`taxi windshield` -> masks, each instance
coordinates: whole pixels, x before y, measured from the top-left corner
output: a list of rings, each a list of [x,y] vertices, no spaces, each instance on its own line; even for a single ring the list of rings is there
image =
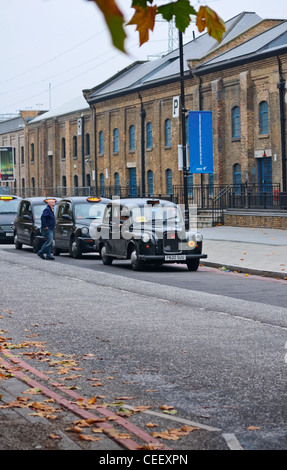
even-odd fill
[[[75,205],[75,217],[77,220],[84,219],[102,219],[103,213],[105,208],[105,204],[97,203],[91,204],[93,203],[80,203]]]
[[[182,223],[182,217],[180,209],[176,206],[172,205],[168,206],[163,206],[159,205],[153,206],[146,205],[146,206],[133,209],[132,220],[134,224],[152,224],[156,226],[164,224],[175,223]]]
[[[36,220],[41,219],[41,218],[43,211],[47,206],[47,204],[45,203],[41,204],[39,204],[34,206],[34,219]],[[54,214],[56,211],[57,201],[54,208]]]
[[[0,199],[0,213],[16,213],[18,208],[19,200],[15,199]]]

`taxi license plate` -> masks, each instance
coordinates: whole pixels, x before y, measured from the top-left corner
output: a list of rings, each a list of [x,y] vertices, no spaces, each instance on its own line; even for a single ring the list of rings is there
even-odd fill
[[[12,236],[13,234],[13,232],[6,232],[5,235],[8,236]]]
[[[166,255],[165,258],[166,261],[173,261],[182,260],[186,260],[186,255]]]

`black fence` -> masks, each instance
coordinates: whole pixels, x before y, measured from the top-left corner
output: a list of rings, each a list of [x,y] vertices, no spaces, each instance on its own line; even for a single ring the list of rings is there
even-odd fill
[[[276,184],[264,186],[243,184],[241,185],[194,185],[188,188],[188,195],[187,193],[188,204],[199,209],[205,210],[222,211],[225,209],[262,209],[287,210],[287,192],[280,192],[280,185]],[[45,196],[65,197],[68,196],[84,196],[95,195],[109,198],[118,197],[123,198],[138,197],[142,197],[140,187],[120,186],[107,186],[96,193],[94,186],[80,187],[69,187],[31,188],[14,188],[6,186],[0,186],[0,194],[6,194],[11,193],[22,197]],[[178,204],[184,204],[185,197],[183,186],[173,186],[173,192],[169,194],[159,193],[145,194],[146,197],[155,197],[169,200]]]

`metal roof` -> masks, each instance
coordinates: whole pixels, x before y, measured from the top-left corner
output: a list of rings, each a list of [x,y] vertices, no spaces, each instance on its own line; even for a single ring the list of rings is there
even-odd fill
[[[142,88],[152,86],[153,83],[169,80],[173,80],[178,77],[180,72],[179,57],[179,48],[158,59],[142,63],[137,63],[118,74],[109,81],[91,91],[87,98],[90,103],[104,100],[123,93],[134,92]],[[183,46],[184,66],[185,73],[191,73],[187,64],[187,60],[200,59],[213,50],[220,47],[262,20],[262,18],[253,12],[242,12],[225,23],[226,30],[221,43],[216,40],[205,33],[197,37]]]
[[[83,95],[81,95],[67,102],[62,105],[51,110],[31,120],[30,123],[40,122],[41,121],[45,120],[62,115],[64,115],[75,112],[78,112],[82,110],[88,109],[90,108],[88,104]]]
[[[215,67],[221,65],[221,66],[234,65],[234,62],[245,59],[259,57],[269,52],[273,51],[273,53],[283,47],[287,45],[287,21],[283,21],[281,24],[277,25],[270,29],[228,51],[217,56],[210,60],[205,62],[194,68],[193,72],[198,73]]]

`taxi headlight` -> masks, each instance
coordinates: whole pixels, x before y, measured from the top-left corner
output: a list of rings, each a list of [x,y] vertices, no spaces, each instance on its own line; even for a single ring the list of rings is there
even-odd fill
[[[198,233],[196,233],[195,236],[196,241],[198,242],[202,242],[203,238],[202,234]]]
[[[142,238],[143,242],[147,243],[150,239],[150,235],[146,233],[145,232],[142,236]]]
[[[88,227],[83,227],[81,230],[81,231],[83,235],[88,235],[89,233],[89,231]]]

